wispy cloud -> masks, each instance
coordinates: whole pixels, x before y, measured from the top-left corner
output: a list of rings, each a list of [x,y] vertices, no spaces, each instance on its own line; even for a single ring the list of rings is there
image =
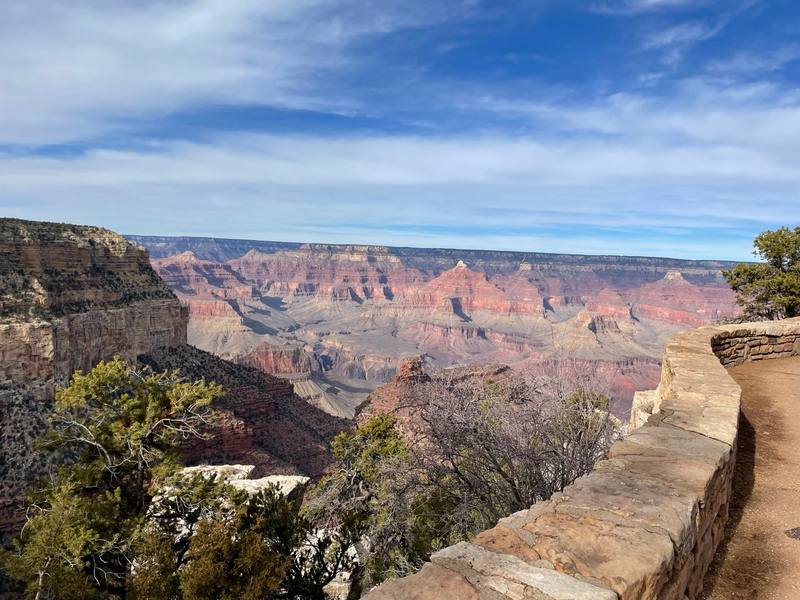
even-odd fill
[[[356,0],[181,0],[174,2],[61,2],[57,0],[34,0],[5,6],[0,31],[0,113],[14,117],[0,120],[0,143],[52,143],[85,138],[128,127],[135,119],[206,104],[243,103],[347,112],[356,101],[346,90],[329,86],[331,76],[364,59],[348,50],[361,39],[468,14],[469,8],[453,0],[430,6],[408,0],[392,0],[369,4]]]
[[[773,50],[747,51],[737,51],[728,57],[712,60],[708,66],[709,71],[717,73],[732,74],[755,74],[760,75],[766,72],[779,71],[791,63],[800,60],[800,44],[788,44]]]
[[[613,143],[588,134],[567,139],[534,140],[503,135],[444,138],[381,136],[335,138],[249,135],[215,139],[207,143],[170,142],[158,144],[146,151],[95,150],[74,158],[18,157],[0,162],[0,203],[14,214],[95,221],[128,231],[234,235],[324,241],[364,241],[421,245],[464,245],[527,249],[593,252],[641,252],[689,256],[701,247],[700,238],[771,226],[777,217],[782,221],[800,221],[800,164],[795,156],[718,136],[725,123],[690,141],[677,144],[627,128],[644,124],[631,118],[613,126],[624,137]],[[737,237],[737,245],[717,245],[709,255],[744,258],[748,247]],[[662,129],[682,115],[660,115]],[[559,233],[561,241],[542,244]]]
[[[605,1],[594,2],[591,6],[594,11],[611,14],[633,15],[673,8],[683,8],[690,7],[694,8],[712,3],[716,0],[609,0]]]
[[[665,64],[673,64],[679,62],[691,48],[697,44],[710,39],[717,35],[728,23],[727,18],[713,23],[698,21],[684,22],[668,28],[653,30],[645,36],[642,46],[647,50],[655,50],[663,52],[662,59]]]
[[[712,25],[702,22],[686,22],[669,28],[651,32],[644,40],[644,47],[650,49],[658,49],[668,47],[693,45],[692,44],[709,39],[718,33],[722,28],[722,23]]]
[[[126,232],[222,235],[283,239],[589,252],[662,254],[746,258],[753,232],[779,223],[800,222],[800,90],[790,65],[800,54],[795,43],[777,38],[767,51],[759,38],[725,43],[737,13],[729,3],[673,0],[626,0],[604,3],[531,1],[514,12],[480,0],[385,0],[198,0],[123,2],[34,0],[5,7],[0,28],[0,182],[0,213],[24,217],[100,223]],[[563,34],[532,22],[567,10]],[[198,115],[200,133],[181,130],[179,115]],[[340,119],[335,135],[318,124],[333,113]],[[254,118],[253,106],[277,109]],[[586,6],[625,18],[586,12]]]

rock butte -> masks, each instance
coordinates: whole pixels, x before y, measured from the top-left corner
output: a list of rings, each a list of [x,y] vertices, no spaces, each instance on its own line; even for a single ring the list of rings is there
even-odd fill
[[[429,368],[466,363],[503,363],[521,367],[563,361],[603,372],[617,399],[612,408],[618,416],[627,417],[633,392],[655,386],[658,380],[660,354],[668,338],[676,332],[715,321],[721,315],[735,312],[734,298],[719,272],[730,263],[627,257],[552,255],[548,254],[279,243],[201,238],[131,237],[152,251],[153,265],[190,311],[189,342],[205,350],[291,380],[296,391],[330,413],[350,418],[372,389],[390,379],[403,359],[421,355]]]

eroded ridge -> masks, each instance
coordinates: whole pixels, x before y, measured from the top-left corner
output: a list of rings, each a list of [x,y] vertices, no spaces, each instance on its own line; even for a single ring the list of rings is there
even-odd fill
[[[729,515],[741,392],[724,367],[750,361],[800,355],[800,320],[699,328],[676,336],[666,345],[659,388],[636,396],[630,435],[613,446],[607,459],[597,464],[595,470],[550,499],[500,521],[495,527],[478,535],[471,543],[461,543],[434,554],[429,565],[411,577],[389,581],[366,595],[370,600],[426,598],[448,600],[516,598],[567,600],[589,598],[692,600],[701,595],[704,577],[722,537]]]

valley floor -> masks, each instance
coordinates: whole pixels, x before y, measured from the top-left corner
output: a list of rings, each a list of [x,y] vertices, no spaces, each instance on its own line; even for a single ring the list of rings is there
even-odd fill
[[[788,600],[800,598],[800,466],[800,420],[797,416],[800,405],[800,357],[743,364],[729,371],[742,388],[742,405],[731,515],[722,544],[706,578],[704,600]]]

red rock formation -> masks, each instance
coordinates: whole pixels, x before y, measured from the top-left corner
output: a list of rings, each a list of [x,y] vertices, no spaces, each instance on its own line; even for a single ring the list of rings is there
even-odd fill
[[[229,265],[244,277],[253,282],[262,292],[276,295],[317,296],[333,300],[392,299],[418,287],[426,278],[420,271],[403,266],[399,258],[391,254],[387,248],[372,246],[354,246],[336,247],[310,244],[293,251],[288,250],[267,254],[253,249],[240,258],[229,261]]]
[[[208,298],[200,299],[192,297],[187,298],[183,296],[182,302],[188,309],[190,318],[195,319],[231,319],[243,325],[244,320],[238,304],[235,300],[227,300],[212,298]]]
[[[589,300],[586,304],[586,309],[591,312],[613,319],[628,320],[632,319],[631,308],[626,299],[618,292],[605,288]]]
[[[529,283],[521,282],[517,291],[511,296],[490,281],[485,274],[470,269],[461,260],[455,267],[445,272],[427,283],[418,291],[408,298],[406,304],[411,307],[438,310],[459,315],[467,315],[481,310],[503,315],[523,314],[532,315],[543,315],[543,304],[537,290],[534,294]],[[504,282],[508,283],[507,277]]]
[[[698,326],[712,322],[724,314],[729,314],[735,312],[735,298],[730,289],[719,286],[708,286],[701,288],[688,282],[678,271],[669,271],[663,278],[655,282],[645,284],[627,294],[634,306],[634,313],[641,318],[656,319],[693,326]]]
[[[356,410],[356,422],[361,423],[378,414],[385,413],[393,414],[397,419],[400,426],[407,429],[414,429],[414,409],[408,405],[412,402],[412,393],[414,386],[428,382],[430,378],[424,369],[422,357],[410,357],[402,361],[397,370],[397,374],[391,381],[372,392],[369,396],[367,402]]]
[[[261,344],[254,350],[237,358],[236,362],[254,367],[266,373],[280,376],[309,375],[313,372],[320,372],[322,369],[317,358],[312,352],[308,352],[301,347],[295,346],[279,346],[268,344]]]
[[[199,260],[190,250],[182,253],[152,261],[152,266],[169,286],[178,294],[190,296],[206,296],[222,298],[254,298],[254,290],[252,285],[246,281],[228,265],[216,262]]]
[[[413,357],[403,361],[399,366],[394,381],[396,385],[413,385],[430,381],[430,376],[425,372],[422,359],[421,357]]]
[[[194,250],[198,256],[216,256],[229,262],[213,265],[192,255],[173,255],[166,263],[181,266],[180,272],[167,274],[191,311],[193,340],[226,356],[237,356],[270,372],[302,369],[296,359],[254,349],[261,334],[268,347],[284,343],[309,349],[331,377],[385,381],[394,371],[401,357],[422,352],[437,366],[490,360],[515,365],[526,360],[597,358],[621,363],[632,358],[658,358],[662,342],[677,329],[707,323],[727,312],[735,312],[732,293],[726,288],[718,270],[730,265],[632,257],[599,257],[504,253],[349,246],[270,244],[213,240],[208,254],[202,240],[172,241],[161,239],[157,247]],[[224,296],[240,284],[264,294],[263,299],[227,303]],[[460,254],[471,264],[453,267]]]

